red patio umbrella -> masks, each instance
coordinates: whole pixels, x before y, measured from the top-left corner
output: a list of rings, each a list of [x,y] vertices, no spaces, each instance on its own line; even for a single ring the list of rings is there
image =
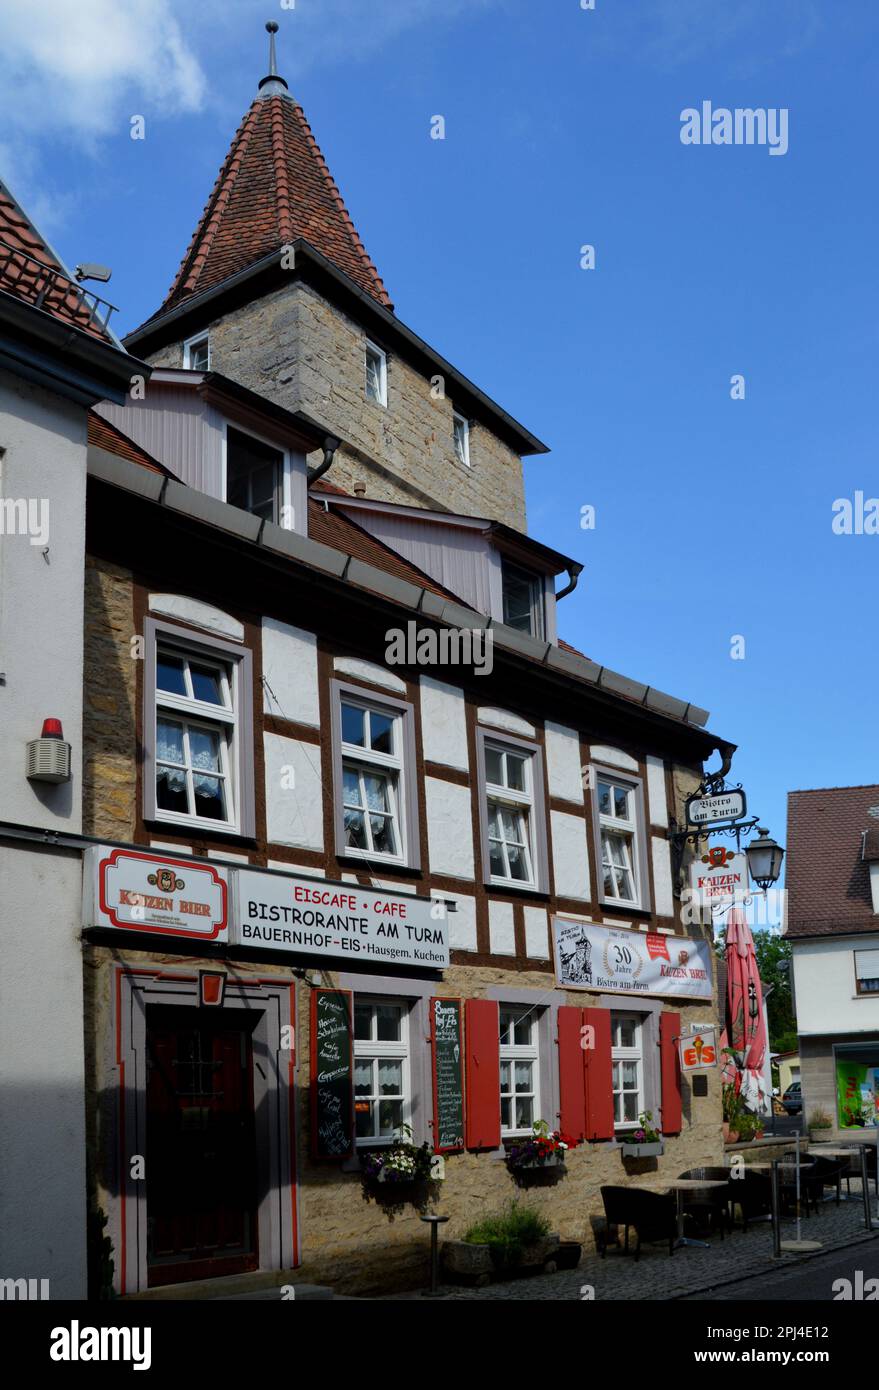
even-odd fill
[[[741,1094],[752,1109],[758,1110],[765,1097],[763,1071],[767,1042],[761,985],[752,934],[741,909],[734,906],[730,911],[725,941],[727,970],[727,1005],[729,1044],[735,1055],[741,1074]]]

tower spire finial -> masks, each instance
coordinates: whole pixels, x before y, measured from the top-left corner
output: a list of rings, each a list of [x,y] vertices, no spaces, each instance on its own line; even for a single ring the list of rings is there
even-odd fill
[[[260,80],[258,89],[261,96],[270,96],[288,91],[288,85],[283,77],[279,76],[277,69],[276,58],[275,35],[278,31],[279,27],[276,21],[268,21],[265,26],[269,36],[269,73]]]

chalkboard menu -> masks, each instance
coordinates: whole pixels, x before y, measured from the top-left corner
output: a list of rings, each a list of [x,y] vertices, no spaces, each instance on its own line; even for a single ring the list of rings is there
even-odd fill
[[[463,1024],[462,1004],[460,999],[432,998],[430,1002],[431,1039],[433,1048],[434,1088],[434,1150],[441,1153],[464,1148]]]
[[[314,990],[312,997],[311,1032],[311,1151],[315,1158],[342,1158],[351,1154],[354,1146],[353,1111],[353,1064],[350,990]]]

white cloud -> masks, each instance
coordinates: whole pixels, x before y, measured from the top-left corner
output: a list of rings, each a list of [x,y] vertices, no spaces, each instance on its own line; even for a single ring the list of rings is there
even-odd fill
[[[124,126],[131,114],[159,115],[199,109],[207,86],[199,64],[183,35],[170,0],[42,0],[38,7],[30,0],[2,0],[0,7],[0,52],[4,79],[0,88],[0,111],[6,131],[24,132],[32,138],[51,136],[59,143],[90,144]]]

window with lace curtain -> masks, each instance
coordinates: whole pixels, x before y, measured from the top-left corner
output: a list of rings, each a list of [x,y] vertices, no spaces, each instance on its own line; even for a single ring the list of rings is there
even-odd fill
[[[148,619],[145,625],[148,642],[145,670],[144,773],[146,818],[203,829],[245,834],[253,834],[252,725],[250,682],[251,653],[219,639],[203,641],[167,624]]]

